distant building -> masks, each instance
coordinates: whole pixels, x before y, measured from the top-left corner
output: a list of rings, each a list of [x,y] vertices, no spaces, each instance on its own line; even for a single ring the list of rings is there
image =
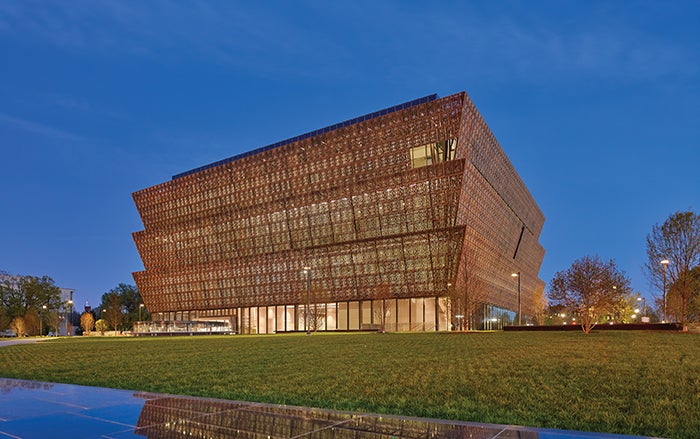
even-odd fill
[[[132,194],[145,228],[133,235],[145,269],[133,275],[153,320],[182,322],[219,321],[240,333],[266,333],[306,330],[354,330],[384,328],[388,330],[448,330],[463,325],[480,330],[516,323],[519,306],[524,324],[535,312],[535,299],[545,285],[537,276],[545,252],[538,240],[545,218],[466,92],[441,98],[434,95],[398,105],[179,174],[166,182]]]

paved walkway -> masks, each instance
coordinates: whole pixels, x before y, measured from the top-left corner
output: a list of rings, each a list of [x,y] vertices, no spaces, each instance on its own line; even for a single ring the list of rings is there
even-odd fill
[[[528,439],[629,439],[634,436],[627,436],[441,420],[343,412],[307,408],[177,396],[82,386],[0,378],[0,436],[18,439],[43,438],[162,438],[260,438],[265,439],[288,438],[359,439],[419,438]]]
[[[33,343],[49,339],[35,338],[13,337],[15,338],[4,338],[0,339],[0,347],[8,346],[12,345],[21,344],[26,344]]]

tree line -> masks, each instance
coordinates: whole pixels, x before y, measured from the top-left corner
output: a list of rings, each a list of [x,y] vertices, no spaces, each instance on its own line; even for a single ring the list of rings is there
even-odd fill
[[[18,336],[29,335],[44,335],[50,333],[58,333],[59,327],[66,318],[70,320],[71,316],[69,304],[65,303],[61,297],[61,289],[55,285],[54,280],[48,276],[13,275],[6,272],[0,272],[0,331],[10,330]]]
[[[88,334],[94,330],[103,333],[110,331],[114,331],[119,332],[132,330],[135,323],[140,320],[143,321],[150,319],[150,315],[144,304],[137,288],[132,285],[121,283],[101,296],[101,302],[98,307],[85,311],[81,316],[81,327],[84,332]]]
[[[646,239],[647,260],[642,270],[657,292],[649,308],[639,293],[632,292],[630,279],[617,266],[614,260],[604,261],[598,256],[584,256],[574,261],[568,269],[556,273],[548,288],[548,312],[542,312],[546,303],[535,296],[537,307],[532,313],[539,324],[544,323],[544,315],[550,315],[550,322],[566,314],[580,324],[584,332],[589,332],[599,323],[640,321],[641,313],[650,310],[654,320],[679,322],[686,331],[689,323],[700,323],[700,215],[690,211],[672,213],[662,224],[655,224]],[[150,316],[136,287],[122,283],[102,295],[100,305],[78,316],[61,297],[61,291],[50,277],[23,276],[0,272],[0,331],[11,330],[18,335],[44,335],[58,332],[59,326],[67,319],[66,328],[70,328],[77,323],[83,331],[131,331],[135,322],[148,320]],[[472,327],[470,318],[475,315],[478,304],[482,302],[483,286],[476,277],[469,277],[466,281],[456,285],[448,285],[450,307],[461,319],[453,323],[459,329]],[[315,330],[322,320],[316,305],[309,310],[308,322],[309,330]],[[374,318],[383,331],[390,313],[390,307],[379,307]],[[383,284],[377,293],[377,299],[391,299],[392,295]],[[473,258],[465,258],[465,263],[469,265]]]
[[[148,320],[150,315],[141,298],[140,294],[135,286],[122,283],[102,295],[100,305],[96,308],[92,308],[80,314],[74,309],[74,305],[61,296],[61,290],[50,276],[15,275],[0,271],[0,333],[6,334],[8,330],[18,336],[31,336],[57,334],[65,329],[68,334],[89,333],[95,329],[101,332],[112,331],[127,331],[132,329],[135,322],[139,320]]]
[[[662,224],[655,224],[646,239],[647,261],[642,270],[656,292],[651,306],[657,320],[678,322],[686,332],[689,324],[700,321],[700,215],[690,211],[672,213]],[[630,316],[630,309],[639,316],[641,296],[632,292],[630,279],[616,265],[614,260],[604,261],[597,255],[583,257],[573,262],[569,268],[556,273],[549,286],[549,314],[555,316],[568,314],[578,319],[583,331],[589,333],[595,325],[609,321],[624,321],[625,316]]]

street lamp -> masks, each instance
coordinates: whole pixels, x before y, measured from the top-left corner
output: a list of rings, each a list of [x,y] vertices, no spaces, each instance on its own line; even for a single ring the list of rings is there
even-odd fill
[[[642,315],[643,315],[642,320],[644,323],[648,323],[649,321],[647,315],[646,301],[645,298],[641,297],[637,297],[637,299],[636,299],[638,302],[642,302],[642,309],[641,307]]]
[[[311,267],[305,265],[303,271],[306,275],[307,279],[307,303],[305,317],[305,328],[308,336],[311,334],[309,323],[310,303],[310,281]]]
[[[518,279],[518,326],[521,326],[521,272],[519,271],[510,275],[513,277],[517,277]]]
[[[44,312],[40,313],[40,332],[39,337],[43,336],[43,313]],[[42,305],[42,310],[45,312],[47,308],[47,306],[46,305]]]
[[[667,259],[665,259],[660,261],[660,265],[661,263],[663,267],[663,303],[664,309],[663,311],[664,317],[663,321],[666,322],[667,318],[667,306],[666,281],[666,277],[667,265],[671,262]]]
[[[459,330],[462,331],[463,329],[462,323],[464,316],[463,314],[456,314],[455,317],[456,318],[458,322]]]
[[[145,305],[142,303],[140,304],[139,305],[139,323],[141,320],[141,315],[142,309],[143,309]]]
[[[66,314],[65,329],[65,333],[67,337],[69,335],[68,330],[68,324],[69,308],[72,306],[73,302],[72,300],[68,300],[67,303],[66,309],[65,310]]]

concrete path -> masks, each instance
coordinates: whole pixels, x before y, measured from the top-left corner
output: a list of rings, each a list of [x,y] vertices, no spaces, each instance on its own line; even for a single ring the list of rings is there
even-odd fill
[[[8,346],[12,345],[21,344],[29,344],[43,341],[48,340],[47,338],[23,337],[16,337],[12,338],[4,338],[0,339],[0,347]]]

